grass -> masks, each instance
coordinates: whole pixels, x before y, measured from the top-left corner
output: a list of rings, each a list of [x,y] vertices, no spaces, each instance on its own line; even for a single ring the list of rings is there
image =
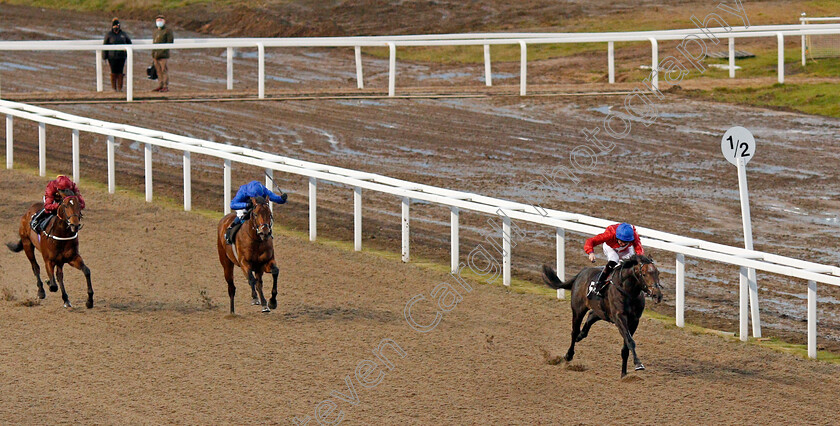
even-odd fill
[[[512,276],[511,286],[506,289],[512,293],[537,295],[566,303],[568,299],[560,301],[556,298],[556,290],[551,289],[540,283],[535,283]],[[759,339],[749,338],[748,343],[807,359],[807,346],[787,342],[774,338],[765,338]],[[715,335],[733,342],[741,343],[735,334],[706,328],[686,323],[684,330],[690,333],[699,334]],[[445,274],[450,272],[450,265],[427,259],[415,258],[410,262],[413,266]],[[347,251],[354,251],[354,245],[352,241],[333,240],[321,237],[313,243]],[[277,235],[308,241],[308,231],[300,231],[282,226],[275,223],[274,230]],[[401,253],[376,249],[364,248],[363,254],[387,259],[396,262],[401,262]],[[465,267],[461,272],[462,277],[479,286],[490,285],[500,285],[501,277],[491,284],[487,284],[485,279]],[[643,313],[646,317],[664,324],[668,327],[676,327],[675,318],[648,310]],[[822,350],[818,352],[817,360],[831,363],[840,364],[840,354]],[[171,199],[156,197],[155,203],[166,209],[181,211],[183,206]],[[140,191],[122,188],[119,193],[137,200],[145,200],[145,194]],[[103,191],[107,191],[107,185],[99,182],[82,179],[81,185]],[[201,209],[190,212],[207,217],[217,219],[222,217],[222,212]],[[206,309],[214,309],[215,305],[206,295],[204,289],[199,292]],[[28,299],[17,303],[21,306],[40,306],[40,299]],[[16,170],[38,175],[37,169],[26,166],[22,167],[18,164]],[[0,164],[5,163],[5,157],[0,156]],[[56,175],[53,170],[46,175]]]
[[[723,102],[776,108],[826,116],[840,118],[840,83],[817,83],[813,84],[775,84],[771,86],[740,88],[719,88],[701,91],[692,91],[688,93],[689,96]]]

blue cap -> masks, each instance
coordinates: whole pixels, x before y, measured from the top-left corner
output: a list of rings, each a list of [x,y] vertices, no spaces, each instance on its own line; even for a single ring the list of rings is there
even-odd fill
[[[623,241],[631,242],[635,240],[635,235],[633,227],[627,223],[621,223],[616,230],[616,239]]]

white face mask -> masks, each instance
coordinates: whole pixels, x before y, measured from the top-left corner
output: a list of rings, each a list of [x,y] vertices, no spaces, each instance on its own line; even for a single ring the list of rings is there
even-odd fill
[[[161,28],[165,25],[165,21],[161,20],[157,20],[156,22],[156,26],[157,28]]]

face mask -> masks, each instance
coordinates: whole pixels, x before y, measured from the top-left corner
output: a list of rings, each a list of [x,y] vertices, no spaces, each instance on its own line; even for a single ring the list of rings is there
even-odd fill
[[[156,24],[157,28],[162,28],[164,26],[165,22],[163,21],[156,21]]]

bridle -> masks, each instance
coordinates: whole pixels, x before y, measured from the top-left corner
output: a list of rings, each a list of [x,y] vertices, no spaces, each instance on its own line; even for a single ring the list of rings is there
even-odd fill
[[[271,214],[269,215],[270,217],[269,223],[261,225],[258,228],[256,219],[257,217],[254,210],[256,210],[259,205],[257,205],[251,212],[251,219],[248,221],[251,222],[251,226],[254,231],[258,236],[260,234],[260,230],[268,226],[267,238],[273,238],[273,215]]]
[[[82,229],[83,225],[81,222],[83,216],[81,210],[76,214],[68,216],[66,212],[66,207],[65,202],[70,199],[76,199],[76,196],[67,196],[62,199],[58,209],[57,219],[65,221],[68,226],[72,226],[71,219],[75,217],[79,219],[80,223],[74,235],[69,237],[58,237],[51,234],[51,233],[57,222],[53,222],[50,227],[50,231],[44,230],[44,234],[49,238],[60,241],[66,241],[76,239],[78,236],[78,232]]]

